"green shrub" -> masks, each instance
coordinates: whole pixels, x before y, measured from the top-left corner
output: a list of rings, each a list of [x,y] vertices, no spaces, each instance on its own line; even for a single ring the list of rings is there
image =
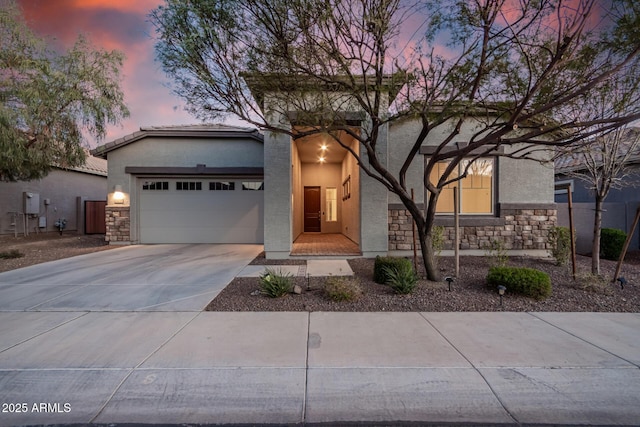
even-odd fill
[[[496,287],[502,285],[506,287],[508,292],[513,292],[537,299],[544,299],[551,295],[552,290],[550,277],[545,273],[536,269],[513,267],[491,267],[487,277],[487,281],[490,286]]]
[[[554,227],[549,230],[549,242],[552,247],[551,251],[552,255],[556,261],[556,265],[560,266],[564,265],[568,262],[571,252],[571,234],[568,227]]]
[[[506,266],[509,258],[505,244],[502,240],[492,239],[489,243],[484,246],[485,255],[489,260],[491,266],[495,266],[502,267]]]
[[[411,263],[412,262],[405,258],[389,257],[383,257],[377,256],[375,260],[374,267],[374,282],[381,284],[386,284],[388,280],[388,276],[385,272],[385,267],[392,270],[397,271],[402,268],[412,267]]]
[[[0,252],[0,259],[9,259],[20,258],[24,256],[24,254],[20,252],[20,251],[16,249],[12,249],[12,250]]]
[[[610,260],[618,260],[622,251],[626,238],[626,233],[617,229],[603,228],[601,229],[600,248],[600,256],[605,259]]]
[[[339,302],[344,301],[351,301],[355,300],[361,296],[363,292],[359,282],[356,278],[341,276],[333,276],[326,279],[324,286],[324,291],[327,297],[333,301]]]
[[[384,273],[387,277],[387,283],[396,293],[403,294],[408,294],[414,291],[417,281],[417,276],[410,262],[401,264],[397,270],[386,265],[383,269]]]
[[[290,292],[292,288],[292,276],[288,273],[283,273],[281,270],[277,271],[267,268],[264,273],[260,275],[261,289],[262,293],[270,297],[275,298],[283,296]]]

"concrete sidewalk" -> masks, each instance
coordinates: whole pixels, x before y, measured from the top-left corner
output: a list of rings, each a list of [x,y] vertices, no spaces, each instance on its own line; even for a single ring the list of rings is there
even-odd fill
[[[638,425],[640,417],[640,314],[588,313],[310,313],[143,312],[0,312],[0,384],[2,407],[0,425],[92,423],[308,423],[421,421],[425,423]]]

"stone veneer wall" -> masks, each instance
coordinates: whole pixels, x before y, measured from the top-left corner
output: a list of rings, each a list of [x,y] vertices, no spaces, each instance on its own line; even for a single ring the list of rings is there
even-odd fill
[[[549,230],[557,224],[557,209],[550,209],[545,205],[540,209],[527,207],[519,208],[512,206],[500,210],[501,216],[497,218],[472,218],[460,216],[460,249],[483,249],[493,240],[498,240],[504,243],[505,249],[523,249],[542,250],[551,249],[548,239]],[[408,210],[389,208],[388,228],[389,250],[412,250],[412,219]],[[453,249],[454,234],[453,219],[449,218],[436,219],[436,225],[444,226],[445,249]]]
[[[111,244],[124,243],[130,243],[130,206],[106,206],[106,233],[105,240]]]

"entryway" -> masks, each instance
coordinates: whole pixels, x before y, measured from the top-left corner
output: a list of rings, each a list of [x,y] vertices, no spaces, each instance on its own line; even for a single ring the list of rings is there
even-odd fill
[[[291,255],[296,256],[330,256],[334,255],[347,256],[358,256],[362,254],[358,245],[344,235],[338,233],[332,234],[321,234],[313,233],[311,234],[303,233],[294,241]]]

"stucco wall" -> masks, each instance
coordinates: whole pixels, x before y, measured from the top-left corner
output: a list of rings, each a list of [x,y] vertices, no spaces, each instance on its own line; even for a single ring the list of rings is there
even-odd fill
[[[498,159],[498,194],[500,203],[554,203],[554,176],[553,163],[544,163],[532,160],[512,159],[502,157]],[[540,151],[535,156],[542,161],[550,159],[552,153],[548,151],[544,152]],[[518,150],[520,146],[515,146],[511,148],[511,152]]]
[[[389,127],[389,143],[392,155],[389,157],[388,166],[392,174],[397,178],[399,177],[399,172],[421,130],[421,122],[413,120],[404,120],[393,124]],[[415,196],[414,199],[417,203],[424,203],[423,166],[423,155],[418,153],[408,170],[406,175],[408,192],[413,187]],[[400,199],[394,194],[389,194],[389,203],[400,203]]]
[[[67,222],[65,230],[70,231],[83,230],[83,223],[82,212],[78,212],[78,197],[88,200],[106,200],[107,194],[107,177],[58,169],[53,169],[44,179],[25,182],[0,183],[0,234],[14,234],[14,229],[11,225],[12,220],[8,212],[12,211],[23,212],[24,208],[23,197],[23,192],[30,192],[39,194],[40,212],[39,216],[46,216],[47,220],[46,228],[37,230],[42,231],[58,231],[53,224],[60,218],[65,218]],[[38,218],[29,219],[29,233],[35,232],[38,225]],[[16,224],[21,235],[24,231],[23,222],[21,218]],[[44,199],[50,199],[50,204],[45,206]]]
[[[122,185],[125,195],[132,194],[135,189],[135,182],[125,171],[126,166],[137,166],[194,167],[200,163],[210,167],[262,167],[264,163],[262,143],[253,140],[233,139],[227,139],[148,137],[110,152],[108,156],[109,193],[112,193],[114,185]],[[128,195],[125,204],[129,203]],[[113,204],[110,198],[108,204]]]
[[[341,182],[339,189],[338,198],[342,211],[342,233],[356,243],[360,244],[360,170],[354,157],[350,154],[345,156],[341,166],[342,170]],[[350,176],[351,192],[351,197],[347,199],[343,199],[343,194],[342,183]],[[352,141],[351,147],[357,154],[359,151],[358,141]]]
[[[301,163],[297,147],[297,146],[293,141],[291,143],[292,157],[292,222],[293,220],[292,229],[293,241],[303,232],[303,214],[304,216],[303,207],[303,187],[302,180]]]

